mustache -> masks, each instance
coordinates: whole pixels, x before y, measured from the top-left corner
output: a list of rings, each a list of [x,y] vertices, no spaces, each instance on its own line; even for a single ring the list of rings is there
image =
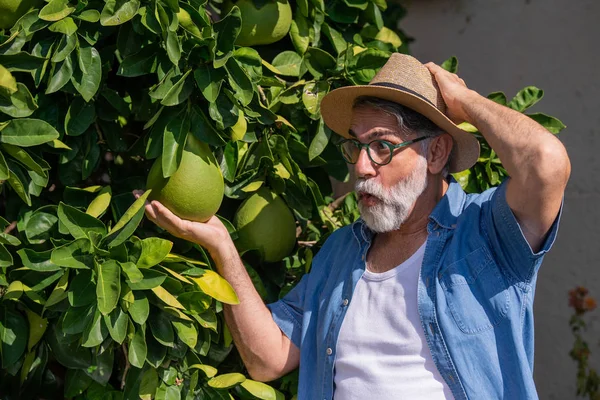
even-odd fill
[[[385,202],[386,202],[387,194],[386,190],[382,186],[382,185],[378,183],[371,179],[358,178],[355,183],[355,191],[360,194],[361,193],[368,194],[378,198]]]

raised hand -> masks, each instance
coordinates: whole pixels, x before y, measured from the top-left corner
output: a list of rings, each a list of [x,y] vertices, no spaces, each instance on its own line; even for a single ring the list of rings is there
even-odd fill
[[[472,96],[477,94],[468,88],[463,80],[455,74],[445,70],[433,62],[424,64],[434,76],[439,87],[447,107],[447,115],[454,123],[472,122],[465,110],[464,104],[469,101],[472,101]]]

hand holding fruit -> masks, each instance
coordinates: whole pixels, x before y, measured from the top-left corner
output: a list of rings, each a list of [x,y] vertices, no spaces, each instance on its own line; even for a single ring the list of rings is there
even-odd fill
[[[217,216],[212,216],[207,222],[198,222],[182,219],[174,214],[162,204],[156,200],[152,200],[146,204],[145,208],[146,216],[156,224],[170,233],[175,236],[198,244],[207,249],[213,258],[217,256],[223,256],[225,252],[231,249],[235,252],[235,247],[227,229]],[[137,198],[144,192],[135,190],[134,194]]]

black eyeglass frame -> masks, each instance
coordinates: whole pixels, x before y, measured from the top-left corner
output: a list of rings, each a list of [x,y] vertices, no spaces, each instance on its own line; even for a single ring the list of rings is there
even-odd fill
[[[357,148],[359,148],[359,155],[363,148],[365,148],[368,156],[371,161],[376,164],[381,166],[386,165],[390,163],[394,155],[394,151],[399,148],[405,147],[417,142],[431,138],[428,136],[422,136],[415,139],[403,142],[395,145],[385,140],[380,139],[376,139],[371,141],[367,143],[363,143],[355,139],[344,139],[340,141],[337,145],[342,154],[343,159],[350,164],[355,164],[358,162],[358,158],[355,162],[348,160],[342,147],[346,143],[351,142],[356,145]],[[370,153],[370,147],[373,142],[378,142],[382,143],[387,146],[390,150],[390,155],[388,161],[383,163],[377,162],[373,159]]]

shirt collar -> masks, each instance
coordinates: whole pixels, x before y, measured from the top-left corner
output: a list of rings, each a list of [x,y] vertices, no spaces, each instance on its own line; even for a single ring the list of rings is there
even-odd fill
[[[446,229],[456,229],[456,221],[463,209],[466,198],[466,194],[459,183],[450,175],[448,189],[445,194],[435,207],[429,217],[432,222],[430,224],[434,223]],[[355,239],[360,243],[370,243],[375,233],[369,229],[363,219],[359,217],[352,225],[352,229]]]

